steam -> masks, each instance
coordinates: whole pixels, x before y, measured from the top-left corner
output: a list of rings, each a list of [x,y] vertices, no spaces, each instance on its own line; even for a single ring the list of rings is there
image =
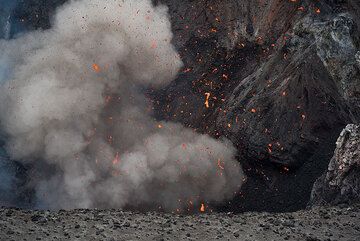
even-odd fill
[[[226,140],[219,141],[197,133],[178,124],[157,121],[152,118],[152,106],[144,94],[144,89],[162,87],[174,79],[182,63],[171,43],[172,34],[165,6],[153,6],[150,0],[77,0],[64,5],[57,12],[51,30],[33,32],[14,40],[0,42],[0,49],[7,57],[11,78],[2,85],[0,92],[1,127],[7,138],[6,149],[11,158],[32,166],[32,179],[29,183],[35,188],[39,207],[53,208],[132,207],[159,208],[169,211],[188,209],[191,202],[195,207],[204,202],[219,202],[232,197],[242,184],[243,175],[239,164],[235,159],[235,148]]]

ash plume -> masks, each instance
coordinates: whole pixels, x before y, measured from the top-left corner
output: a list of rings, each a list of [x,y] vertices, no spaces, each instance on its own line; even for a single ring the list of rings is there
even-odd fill
[[[57,209],[105,207],[141,207],[158,208],[169,211],[190,209],[192,204],[195,209],[203,202],[220,202],[232,197],[240,187],[244,178],[240,165],[235,158],[236,150],[228,140],[216,140],[175,123],[159,122],[152,117],[152,105],[143,93],[146,88],[159,88],[170,84],[183,64],[171,43],[172,34],[166,6],[153,6],[150,0],[79,0],[69,2],[57,10],[51,30],[31,32],[17,39],[0,42],[0,50],[7,58],[7,64],[10,68],[9,78],[2,85],[0,91],[1,130],[6,137],[6,149],[11,158],[31,167],[29,185],[36,189],[37,207]]]

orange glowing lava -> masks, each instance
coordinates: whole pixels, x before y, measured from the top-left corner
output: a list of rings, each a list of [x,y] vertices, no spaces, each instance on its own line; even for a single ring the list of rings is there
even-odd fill
[[[205,212],[205,206],[202,202],[200,209],[200,212]]]
[[[205,93],[206,97],[205,105],[207,109],[208,107],[209,109],[209,99],[211,95],[210,93]]]
[[[99,66],[100,65],[98,65],[94,63],[92,66],[93,70],[97,73],[99,73],[101,70]]]

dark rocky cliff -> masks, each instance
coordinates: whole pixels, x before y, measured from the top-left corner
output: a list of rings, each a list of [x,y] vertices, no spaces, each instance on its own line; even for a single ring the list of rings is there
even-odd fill
[[[248,181],[239,196],[220,209],[241,211],[247,210],[290,211],[304,207],[308,201],[313,183],[325,170],[335,147],[334,143],[341,130],[349,123],[359,123],[360,72],[360,3],[355,0],[334,0],[322,1],[300,0],[250,0],[154,0],[155,4],[162,3],[168,5],[175,37],[174,44],[179,51],[185,64],[184,69],[171,86],[158,92],[149,91],[154,100],[157,118],[177,121],[215,137],[226,136],[239,148],[239,158],[248,176]],[[55,1],[30,0],[21,2],[15,12],[15,18],[28,29],[45,28],[50,27],[50,17],[56,6],[62,4],[65,0]]]
[[[352,125],[348,125],[342,132],[336,143],[337,145],[334,155],[330,162],[327,170],[315,183],[311,194],[310,205],[336,205],[342,203],[351,203],[360,201],[360,126]]]
[[[360,76],[359,71],[359,3],[355,1],[240,1],[217,1],[162,1],[169,6],[176,38],[175,44],[179,49],[185,63],[184,70],[172,86],[157,95],[159,106],[158,111],[162,118],[179,121],[199,130],[215,136],[225,136],[238,146],[240,160],[243,164],[249,177],[241,196],[227,207],[243,210],[292,210],[304,207],[309,197],[313,183],[326,167],[331,156],[337,136],[346,124],[359,121]],[[205,104],[208,95],[209,107]]]

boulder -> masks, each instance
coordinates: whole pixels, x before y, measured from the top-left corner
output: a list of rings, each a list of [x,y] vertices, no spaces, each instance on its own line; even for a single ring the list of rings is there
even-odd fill
[[[310,205],[334,205],[342,203],[351,203],[360,201],[360,126],[351,124],[346,127],[342,132],[336,143],[337,146],[334,155],[329,164],[327,171],[315,182],[311,195]]]

